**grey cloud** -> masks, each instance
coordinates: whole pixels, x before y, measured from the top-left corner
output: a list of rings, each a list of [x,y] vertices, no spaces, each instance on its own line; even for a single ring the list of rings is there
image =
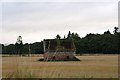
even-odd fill
[[[80,34],[80,36],[84,36],[88,33],[92,32],[93,33],[101,33],[107,29],[113,30],[112,28],[117,25],[117,7],[115,3],[19,3],[15,4],[9,3],[4,3],[3,14],[3,29],[4,37],[3,37],[5,42],[14,42],[14,40],[6,41],[11,37],[9,36],[14,34],[14,38],[19,35],[23,35],[25,38],[24,37],[25,42],[39,41],[45,38],[52,38],[58,33],[63,36],[65,33],[66,35],[69,30],[72,31],[74,31]]]

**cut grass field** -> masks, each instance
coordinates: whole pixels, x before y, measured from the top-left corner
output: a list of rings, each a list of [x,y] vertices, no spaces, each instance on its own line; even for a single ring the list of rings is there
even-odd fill
[[[2,77],[5,78],[118,78],[118,55],[102,55],[98,56],[75,56],[81,60],[82,61],[56,61],[48,62],[38,61],[38,60],[43,57],[39,57],[41,56],[37,57],[38,56],[32,57],[19,57],[21,56],[14,57],[16,56],[12,57],[6,56],[8,57],[2,57]]]

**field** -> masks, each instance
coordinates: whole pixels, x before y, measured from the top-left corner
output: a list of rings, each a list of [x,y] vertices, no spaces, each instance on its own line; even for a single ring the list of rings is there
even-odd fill
[[[41,56],[25,57],[26,56],[22,57],[18,56],[17,57],[13,56],[12,57],[8,56],[6,57],[2,57],[2,77],[5,78],[10,78],[14,77],[17,78],[21,77],[30,78],[63,78],[117,78],[118,76],[118,55],[101,55],[97,56],[93,55],[95,56],[75,56],[81,60],[82,61],[64,61],[48,62],[38,61],[38,60],[43,57],[39,57]]]

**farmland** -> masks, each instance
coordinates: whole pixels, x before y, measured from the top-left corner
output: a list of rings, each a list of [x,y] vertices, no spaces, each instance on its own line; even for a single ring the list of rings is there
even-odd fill
[[[30,57],[24,56],[23,57],[17,56],[3,56],[2,59],[2,77],[5,78],[10,78],[14,77],[17,78],[21,77],[30,78],[30,77],[35,78],[92,78],[117,78],[118,76],[118,55],[101,55],[97,56],[95,55],[89,56],[90,55],[86,56],[75,56],[81,60],[82,61],[51,61],[47,62],[41,61],[37,61],[43,56],[34,56]]]

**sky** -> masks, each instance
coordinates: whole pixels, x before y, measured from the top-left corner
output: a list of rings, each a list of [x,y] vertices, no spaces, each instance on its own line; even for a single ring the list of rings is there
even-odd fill
[[[0,36],[2,36],[0,40],[0,43],[8,44],[13,43],[13,44],[16,42],[19,35],[22,36],[23,42],[24,43],[28,43],[39,42],[43,40],[44,39],[51,39],[55,38],[58,33],[62,38],[67,35],[69,31],[73,32],[78,33],[80,37],[84,37],[87,35],[85,34],[94,33],[103,34],[105,31],[110,30],[112,34],[113,33],[114,27],[117,26],[118,26],[118,0],[105,0],[107,1],[101,0],[85,0],[84,2],[79,0],[56,0],[58,1],[53,0],[49,1],[51,0],[28,0],[30,1],[24,0],[17,0],[19,1],[13,0],[2,0],[1,4],[0,5],[0,18],[0,23],[3,25],[0,25],[1,26],[0,33],[1,33]]]

